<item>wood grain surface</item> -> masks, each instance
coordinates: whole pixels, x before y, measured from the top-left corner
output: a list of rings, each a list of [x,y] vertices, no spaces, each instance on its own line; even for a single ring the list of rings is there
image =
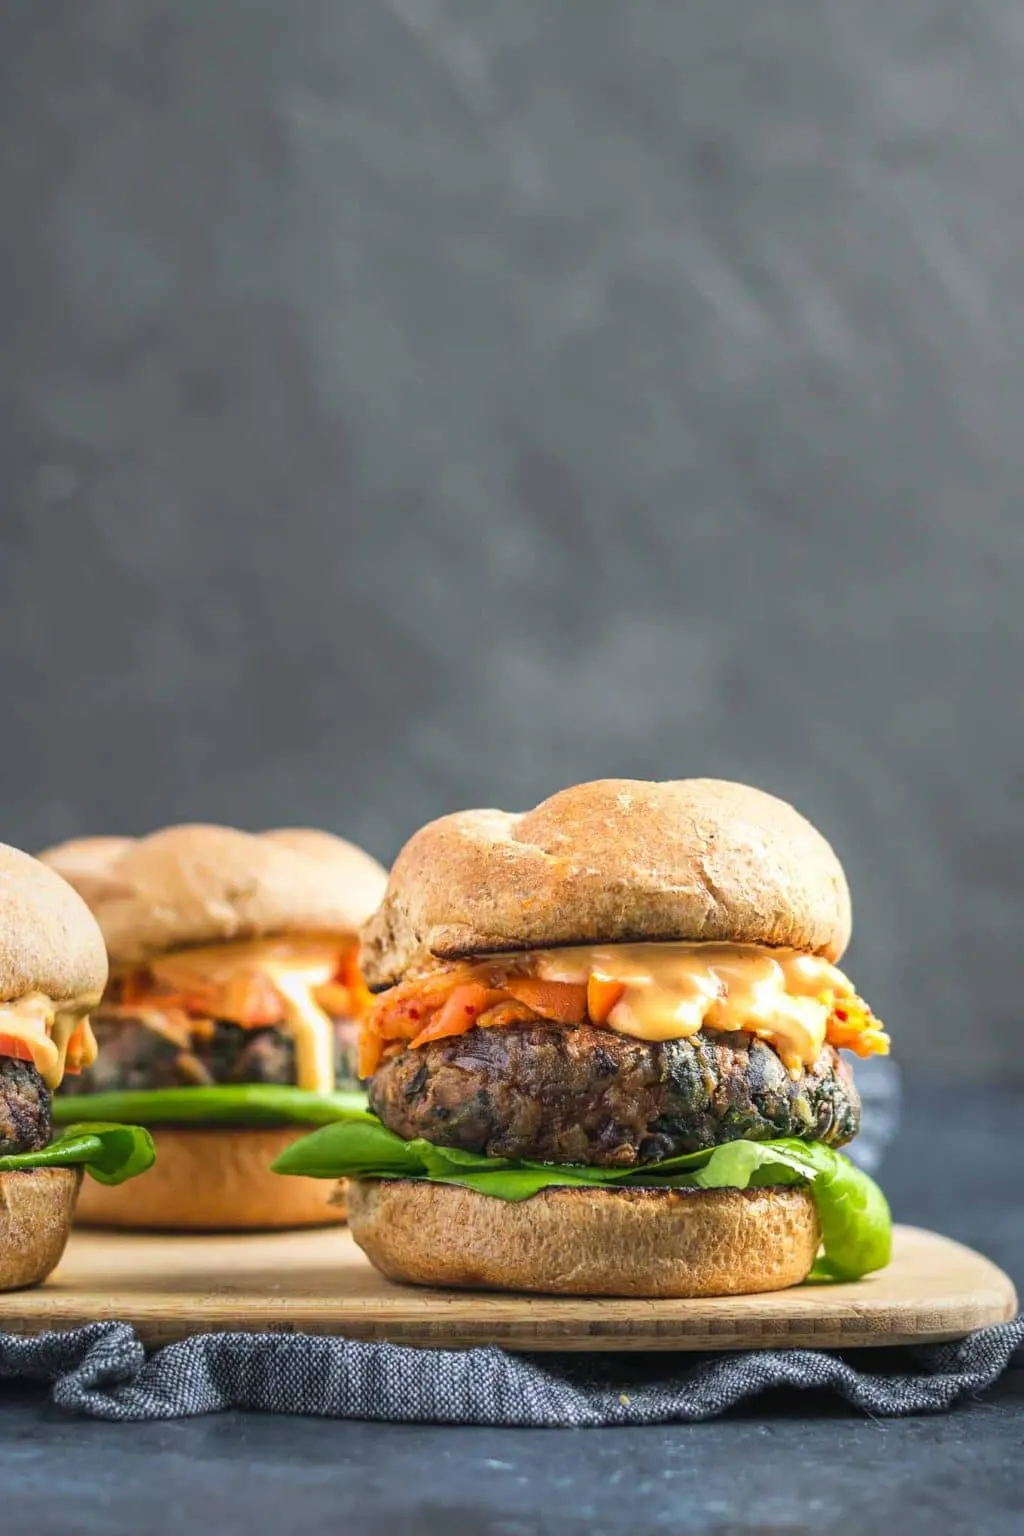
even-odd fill
[[[59,1270],[43,1287],[0,1297],[0,1329],[25,1334],[105,1320],[128,1321],[148,1345],[164,1344],[201,1331],[293,1331],[456,1348],[490,1343],[530,1350],[683,1350],[766,1348],[781,1345],[852,1348],[950,1339],[1015,1315],[1017,1303],[1012,1282],[996,1265],[969,1249],[928,1231],[897,1228],[894,1261],[888,1270],[854,1284],[807,1286],[772,1294],[693,1301],[589,1299],[430,1290],[390,1284],[371,1267],[346,1231],[335,1229],[287,1233],[204,1237],[75,1231]]]

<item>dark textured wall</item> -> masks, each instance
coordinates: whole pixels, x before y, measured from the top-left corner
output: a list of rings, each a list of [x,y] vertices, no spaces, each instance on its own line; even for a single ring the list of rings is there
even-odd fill
[[[0,575],[0,832],[28,847],[80,831],[137,831],[176,817],[327,823],[387,857],[424,817],[473,802],[520,807],[581,776],[711,774],[749,779],[793,799],[828,831],[849,866],[858,924],[851,970],[911,1055],[974,1068],[1016,1074],[1024,910],[1021,602],[1024,573],[1024,7],[1016,0],[773,0],[575,0],[350,0],[9,0],[0,13]]]

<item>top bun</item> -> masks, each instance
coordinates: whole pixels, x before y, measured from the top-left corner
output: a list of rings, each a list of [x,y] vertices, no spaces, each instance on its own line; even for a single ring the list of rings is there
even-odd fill
[[[564,790],[523,815],[483,809],[456,813],[431,822],[410,839],[395,861],[382,905],[362,931],[362,967],[370,986],[379,991],[428,958],[450,959],[533,948],[618,942],[719,941],[788,947],[838,960],[849,939],[851,923],[849,891],[841,864],[828,842],[792,806],[762,791],[724,781],[695,779],[660,783],[630,780],[599,780]]]
[[[36,858],[54,870],[76,890],[89,907],[93,909],[95,893],[103,890],[108,882],[108,872],[115,859],[133,845],[134,840],[127,837],[101,836],[71,840],[39,853]]]
[[[10,1002],[38,990],[58,1003],[98,1001],[107,981],[107,959],[102,934],[86,903],[58,874],[27,854],[0,843],[0,1001]]]
[[[212,825],[182,825],[165,829],[140,839],[100,838],[79,840],[47,850],[39,857],[65,875],[87,901],[100,925],[112,962],[124,963],[182,947],[311,931],[354,933],[383,896],[387,872],[369,855],[343,839],[312,829],[288,829],[257,834]]]

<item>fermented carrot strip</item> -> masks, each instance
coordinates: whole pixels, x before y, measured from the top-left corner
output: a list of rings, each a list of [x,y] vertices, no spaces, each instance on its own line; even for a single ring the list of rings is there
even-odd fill
[[[358,951],[354,950],[343,962],[335,981],[326,985],[324,991],[335,1007],[328,1007],[326,1011],[356,1019],[362,1018],[373,1004],[373,997],[366,984],[358,963]],[[343,1000],[340,994],[347,991],[347,1000]]]
[[[467,1032],[473,1027],[479,1014],[500,995],[492,993],[479,983],[471,982],[455,987],[433,1019],[410,1041],[412,1049],[430,1041]]]
[[[217,1010],[214,1016],[249,1026],[273,1025],[282,1021],[284,1011],[281,996],[270,977],[259,971],[234,975],[221,990],[215,1005]]]
[[[28,1062],[33,1060],[32,1053],[24,1040],[19,1037],[0,1034],[0,1057],[6,1057]],[[39,1037],[44,1038],[42,1030]]]
[[[509,976],[504,983],[504,989],[542,1018],[564,1024],[579,1023],[585,1021],[587,1010],[587,985],[553,981],[527,976]]]
[[[112,979],[106,1001],[152,1009],[179,1008],[191,1014],[228,1020],[250,1028],[280,1025],[285,1015],[281,996],[271,976],[255,965],[225,977],[193,975],[185,983],[176,978],[161,979],[158,968],[140,967]],[[341,958],[336,975],[314,991],[318,1001],[331,1014],[359,1019],[373,1001],[360,972],[355,952]],[[439,992],[437,978],[420,978],[397,989],[399,1003],[427,992],[439,1003],[458,978],[442,978]]]
[[[364,1020],[359,1033],[357,1070],[359,1078],[364,1080],[370,1078],[376,1071],[381,1061],[383,1053],[383,1042],[368,1020]]]
[[[234,976],[225,983],[197,984],[188,991],[162,986],[151,978],[147,985],[142,975],[126,979],[122,985],[111,989],[112,999],[126,1007],[136,1006],[148,1008],[180,1008],[189,1013],[224,1019],[251,1027],[260,1027],[281,1023],[284,1013],[281,998],[269,977],[257,971]]]
[[[489,1008],[479,1015],[476,1021],[476,1027],[485,1028],[504,1027],[531,1022],[536,1016],[528,1006],[509,997],[504,997],[502,1001]]]
[[[620,981],[612,980],[591,974],[587,986],[587,1012],[591,1021],[599,1026],[605,1024],[613,1007],[619,1002],[625,990],[625,984]]]
[[[338,1018],[359,1017],[353,1011],[352,994],[349,988],[340,981],[331,981],[315,988],[314,997],[319,1006],[328,1014]]]
[[[438,1039],[464,1034],[473,1028],[514,1026],[538,1019],[568,1025],[586,1022],[588,1015],[588,985],[553,981],[521,974],[503,975],[498,967],[458,967],[443,973],[432,972],[399,984],[376,999],[363,1021],[360,1045],[360,1077],[371,1076],[389,1050],[388,1042],[401,1042],[414,1049]],[[623,991],[621,984],[608,983],[595,996],[610,1009]]]

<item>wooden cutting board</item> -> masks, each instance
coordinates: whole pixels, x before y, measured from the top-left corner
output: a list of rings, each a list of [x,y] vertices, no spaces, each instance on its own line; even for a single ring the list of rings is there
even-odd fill
[[[951,1339],[1015,1315],[1018,1302],[1010,1278],[980,1254],[931,1232],[904,1227],[896,1230],[894,1261],[888,1270],[851,1285],[811,1285],[773,1294],[695,1301],[590,1299],[433,1290],[393,1285],[373,1270],[344,1228],[258,1235],[182,1236],[75,1231],[57,1273],[39,1289],[0,1296],[0,1330],[26,1334],[109,1319],[130,1322],[146,1344],[161,1345],[204,1330],[293,1331],[449,1347],[493,1344],[529,1350],[688,1350],[766,1348],[780,1345],[853,1348]]]

